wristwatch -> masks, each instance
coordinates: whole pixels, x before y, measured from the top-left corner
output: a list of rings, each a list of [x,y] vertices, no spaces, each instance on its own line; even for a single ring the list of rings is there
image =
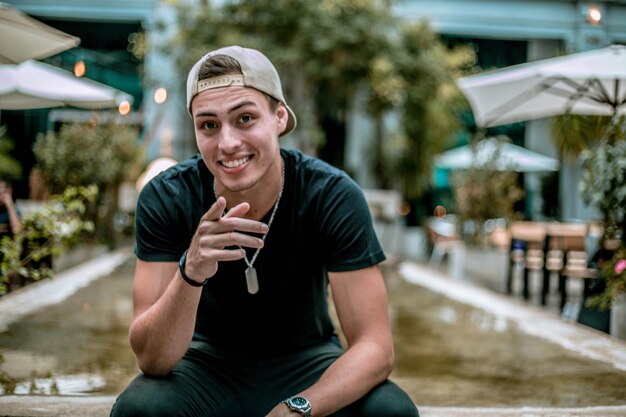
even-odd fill
[[[301,414],[305,417],[311,417],[312,406],[309,401],[305,398],[301,396],[293,396],[281,402],[287,405],[288,408],[293,411]]]

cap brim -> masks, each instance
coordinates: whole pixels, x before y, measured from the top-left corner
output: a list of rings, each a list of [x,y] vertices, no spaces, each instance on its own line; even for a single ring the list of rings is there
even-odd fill
[[[292,132],[296,128],[297,124],[297,120],[295,114],[288,105],[287,105],[283,103],[285,106],[287,110],[288,114],[288,118],[287,125],[285,129],[280,135],[280,136],[284,136]]]

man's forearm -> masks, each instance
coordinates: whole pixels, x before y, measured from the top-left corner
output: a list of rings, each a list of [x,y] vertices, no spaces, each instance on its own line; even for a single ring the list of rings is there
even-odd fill
[[[194,332],[197,309],[201,294],[201,287],[193,287],[183,281],[177,271],[163,294],[152,306],[136,317],[131,326],[130,333],[130,343],[137,357],[138,365],[143,372],[155,375],[162,375],[168,373],[178,362],[182,358],[189,346]]]
[[[386,348],[374,341],[365,341],[355,344],[350,348],[335,362],[326,370],[318,382],[299,394],[307,398],[312,403],[314,417],[326,416],[346,406],[359,399],[389,376],[393,367],[394,360],[393,349]]]

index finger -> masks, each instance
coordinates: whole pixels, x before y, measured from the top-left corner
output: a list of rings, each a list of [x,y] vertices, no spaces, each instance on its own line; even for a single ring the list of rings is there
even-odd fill
[[[225,198],[220,196],[216,201],[216,202],[212,204],[208,211],[203,215],[201,220],[208,220],[212,221],[219,220],[223,215],[226,208],[226,202]]]

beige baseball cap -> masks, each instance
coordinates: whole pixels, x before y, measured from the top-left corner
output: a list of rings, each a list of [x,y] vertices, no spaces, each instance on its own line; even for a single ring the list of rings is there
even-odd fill
[[[286,129],[280,136],[286,135],[294,130],[297,124],[296,116],[284,99],[280,77],[274,66],[266,56],[257,50],[235,46],[229,46],[209,52],[196,62],[190,71],[188,76],[186,89],[187,109],[191,115],[191,102],[197,94],[208,89],[232,86],[243,86],[253,88],[266,94],[283,103],[288,111],[288,119]],[[199,71],[203,64],[208,58],[217,55],[226,55],[236,60],[241,67],[242,75],[225,75],[198,80]]]

